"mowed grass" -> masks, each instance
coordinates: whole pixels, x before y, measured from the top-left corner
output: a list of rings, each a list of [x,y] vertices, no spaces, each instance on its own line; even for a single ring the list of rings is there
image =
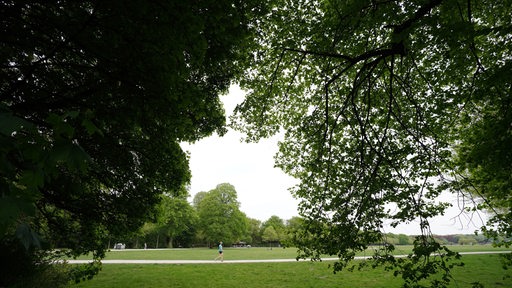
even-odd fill
[[[194,248],[192,249],[154,249],[142,250],[138,249],[114,250],[108,251],[104,260],[133,260],[137,259],[156,260],[210,260],[217,256],[217,249]],[[294,259],[297,255],[297,248],[252,248],[225,248],[224,252],[226,260],[244,260],[267,259]],[[454,251],[462,252],[485,251],[504,251],[504,248],[495,248],[490,245],[478,245],[468,246],[454,245],[448,247]],[[409,254],[412,250],[412,245],[405,245],[403,246],[397,246],[393,254],[397,255]],[[367,251],[358,253],[357,256],[371,256],[373,248],[369,248]],[[82,256],[77,259],[91,259],[92,256]],[[333,257],[325,255],[324,257]]]
[[[214,261],[210,264],[104,264],[101,273],[92,280],[70,286],[74,288],[139,287],[240,287],[248,288],[259,287],[400,287],[403,282],[400,277],[394,277],[391,272],[387,272],[382,268],[375,269],[367,268],[361,271],[348,272],[344,271],[334,274],[331,267],[332,261],[316,262],[307,261],[283,263],[222,263]],[[501,268],[501,264],[497,254],[488,255],[463,255],[464,267],[456,267],[452,270],[455,281],[451,287],[472,287],[472,282],[478,281],[488,287],[512,287],[512,278],[503,279],[503,275],[512,275]],[[134,250],[111,251],[107,255],[107,259],[188,260],[212,260],[217,254],[216,249],[201,249],[196,249]],[[293,248],[275,248],[271,250],[264,248],[226,248],[225,253],[225,260],[282,259],[294,259],[298,252]],[[451,246],[453,250],[462,252],[485,251],[498,251],[490,245],[476,245],[474,246]],[[410,251],[411,246],[398,246],[396,254],[404,254]],[[371,255],[370,251],[361,255]]]
[[[399,277],[394,277],[391,272],[387,272],[381,268],[375,269],[367,268],[361,271],[350,272],[346,271],[333,274],[328,262],[307,262],[275,263],[227,263],[170,265],[152,264],[105,264],[101,273],[92,280],[72,285],[73,288],[140,287],[150,287],[154,288],[167,287],[242,287],[246,288],[289,287],[400,287],[403,282]],[[467,255],[463,256],[466,266],[454,268],[453,273],[455,280],[450,287],[472,287],[472,282],[480,281],[486,287],[512,287],[512,278],[503,279],[505,271],[501,269],[498,254],[490,255]]]
[[[136,259],[157,260],[211,260],[218,256],[217,249],[199,248],[194,248],[192,249],[154,249],[142,250],[138,249],[120,250],[112,250],[106,253],[105,260],[132,260]],[[273,248],[272,250],[265,248],[224,248],[225,260],[243,260],[266,259],[294,259],[297,255],[297,249],[293,248]],[[82,256],[77,259],[91,259],[91,256]]]

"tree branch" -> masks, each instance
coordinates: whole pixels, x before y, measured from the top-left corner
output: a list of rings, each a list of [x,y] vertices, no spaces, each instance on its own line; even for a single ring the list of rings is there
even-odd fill
[[[411,27],[413,23],[417,21],[421,18],[425,16],[427,14],[434,8],[439,5],[440,5],[443,0],[430,0],[432,1],[426,3],[422,6],[414,13],[413,17],[410,18],[398,25],[392,25],[390,26],[394,28],[392,33],[398,34],[402,33],[405,30]]]

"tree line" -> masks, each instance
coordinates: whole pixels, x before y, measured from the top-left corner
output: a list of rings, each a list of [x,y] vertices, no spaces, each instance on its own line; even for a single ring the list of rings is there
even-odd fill
[[[275,215],[264,221],[247,217],[245,213],[240,210],[240,204],[237,199],[237,193],[235,187],[227,182],[218,185],[213,189],[207,192],[198,192],[194,197],[192,203],[189,203],[186,196],[175,197],[169,194],[162,195],[161,201],[155,208],[152,221],[148,221],[136,232],[124,238],[110,239],[108,246],[112,248],[116,242],[123,242],[130,248],[143,248],[145,243],[148,248],[202,247],[210,247],[218,245],[218,241],[223,241],[225,245],[278,246],[292,246],[294,232],[301,226],[302,217],[293,217],[287,220],[282,219]]]
[[[240,204],[237,199],[237,193],[235,187],[228,183],[222,183],[209,191],[196,193],[191,204],[185,196],[176,197],[169,194],[162,195],[162,200],[155,208],[152,221],[146,222],[138,231],[123,238],[109,239],[107,246],[111,250],[117,242],[122,242],[128,248],[179,248],[202,247],[214,247],[222,240],[226,246],[278,247],[295,247],[302,242],[300,238],[305,229],[304,217],[296,216],[286,220],[274,215],[263,221],[247,217],[245,213],[240,210]],[[436,241],[448,245],[460,245],[491,244],[492,240],[481,234],[456,234],[452,235],[435,235]],[[383,237],[383,241],[371,244],[412,245],[417,236],[413,235],[386,233]],[[187,193],[178,193],[183,196]]]

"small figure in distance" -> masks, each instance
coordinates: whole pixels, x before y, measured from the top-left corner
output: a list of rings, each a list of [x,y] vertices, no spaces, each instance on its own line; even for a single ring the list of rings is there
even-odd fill
[[[223,245],[222,247],[223,242],[221,241],[218,246],[218,251],[219,255],[214,259],[215,261],[220,259],[222,263],[223,261]]]

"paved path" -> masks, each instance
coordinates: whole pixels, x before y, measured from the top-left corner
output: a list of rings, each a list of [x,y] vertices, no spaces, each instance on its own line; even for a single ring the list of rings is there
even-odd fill
[[[262,259],[260,260],[224,260],[223,262],[211,260],[102,260],[101,262],[104,264],[204,264],[227,263],[265,263],[292,262],[297,262],[297,259]],[[483,251],[481,252],[460,252],[461,255],[490,254],[496,254],[511,253],[512,251]],[[91,262],[91,260],[68,260],[68,263],[73,264],[83,264]],[[373,256],[358,256],[353,259],[358,260],[362,260],[371,258]],[[323,258],[322,261],[333,261],[338,260],[338,258]],[[403,258],[407,257],[407,255],[394,255],[398,258]],[[301,259],[303,260],[298,261],[310,261]]]

